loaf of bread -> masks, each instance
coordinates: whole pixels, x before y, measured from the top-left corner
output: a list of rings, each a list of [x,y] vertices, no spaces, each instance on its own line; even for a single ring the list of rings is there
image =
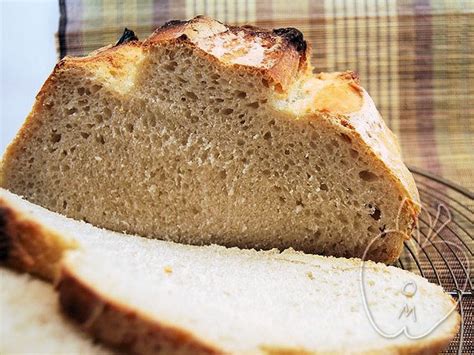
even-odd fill
[[[116,231],[192,244],[215,244],[263,249],[292,247],[306,252],[345,256],[362,256],[369,244],[368,259],[390,262],[399,257],[403,242],[410,234],[419,210],[418,194],[412,177],[402,161],[397,140],[384,123],[367,92],[360,86],[357,75],[351,72],[313,74],[310,62],[310,48],[299,31],[290,27],[270,31],[248,26],[234,28],[202,16],[188,21],[170,21],[141,43],[133,36],[81,58],[68,57],[59,62],[39,93],[31,113],[4,156],[0,173],[0,185],[48,209]]]
[[[92,355],[107,354],[113,354],[107,349],[94,343],[92,339],[63,317],[60,311],[58,298],[51,285],[27,275],[21,275],[0,266],[0,314],[1,318],[0,325],[0,354],[7,354],[88,354]]]
[[[97,339],[123,352],[140,354],[175,353],[179,354],[222,353],[287,354],[330,353],[358,353],[417,354],[435,353],[443,349],[457,333],[460,321],[453,299],[439,287],[418,276],[403,270],[370,261],[309,255],[289,250],[283,252],[230,249],[219,246],[191,246],[110,232],[54,213],[32,204],[4,190],[0,190],[0,213],[5,226],[1,234],[2,258],[10,265],[56,279],[62,310]],[[50,260],[52,267],[45,268],[50,250],[59,251],[61,261]],[[392,336],[405,327],[414,340],[402,335]]]

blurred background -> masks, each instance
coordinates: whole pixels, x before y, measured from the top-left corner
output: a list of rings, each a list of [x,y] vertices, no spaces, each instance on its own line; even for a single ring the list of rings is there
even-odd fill
[[[142,40],[158,26],[171,19],[189,18],[199,14],[207,15],[232,24],[250,23],[269,28],[292,26],[299,28],[313,47],[312,61],[315,71],[342,71],[348,69],[358,72],[362,83],[374,99],[384,119],[399,138],[406,162],[451,180],[467,188],[474,189],[474,105],[470,103],[474,100],[474,1],[386,0],[331,0],[321,1],[299,0],[288,1],[266,0],[125,0],[118,1],[100,0],[66,0],[54,1],[39,0],[35,1],[2,1],[2,87],[1,152],[12,138],[29,111],[36,93],[58,59],[66,55],[83,55],[97,48],[116,41],[125,27],[133,29]]]

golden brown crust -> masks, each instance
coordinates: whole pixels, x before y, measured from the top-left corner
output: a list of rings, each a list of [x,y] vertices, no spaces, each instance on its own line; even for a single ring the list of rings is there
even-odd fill
[[[301,32],[293,28],[282,28],[271,31],[251,26],[228,26],[207,17],[199,16],[188,21],[169,21],[155,31],[142,45],[147,48],[167,42],[176,41],[186,42],[210,54],[218,46],[217,42],[228,37],[228,41],[221,48],[226,53],[218,58],[221,63],[230,63],[242,69],[257,72],[266,77],[269,81],[273,82],[277,90],[286,90],[299,74],[309,70],[309,48]],[[257,45],[263,49],[263,57],[258,59],[256,55],[244,64],[238,62],[238,59],[250,53],[253,45]],[[239,39],[247,45],[243,48],[235,45]]]
[[[162,322],[149,319],[145,316],[122,304],[98,294],[79,279],[66,266],[61,269],[60,279],[56,287],[58,291],[62,311],[69,317],[75,321],[85,330],[104,343],[122,352],[137,354],[219,354],[224,353],[213,345],[198,338],[184,330]]]
[[[57,274],[60,261],[65,250],[77,247],[74,242],[69,242],[55,232],[48,229],[22,213],[13,206],[4,198],[0,197],[0,262],[18,270],[31,273],[48,280],[53,280]]]

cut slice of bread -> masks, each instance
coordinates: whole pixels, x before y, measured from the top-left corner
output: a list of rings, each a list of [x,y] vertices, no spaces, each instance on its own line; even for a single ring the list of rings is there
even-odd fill
[[[119,234],[94,227],[88,224],[67,218],[34,205],[1,189],[0,208],[3,224],[9,227],[2,230],[2,245],[10,245],[1,252],[8,264],[19,248],[31,254],[29,271],[44,270],[44,259],[35,257],[48,251],[30,253],[29,240],[42,249],[54,248],[62,251],[63,261],[54,264],[57,286],[63,311],[96,338],[123,351],[143,354],[164,353],[268,353],[272,354],[309,353],[364,353],[368,352],[401,353],[434,353],[443,349],[456,334],[460,320],[452,298],[439,287],[414,274],[393,267],[359,260],[309,255],[289,250],[283,252],[246,250],[216,246],[192,246]],[[382,336],[371,323],[368,310],[380,332],[392,333],[406,325],[413,336],[419,336],[445,318],[433,331],[418,339],[411,340],[402,335],[391,339]],[[29,234],[21,236],[24,225],[30,225]],[[41,239],[50,241],[40,245]]]
[[[51,285],[25,274],[21,275],[2,267],[0,267],[0,354],[67,354],[71,355],[88,354],[112,354],[112,352],[93,342],[88,335],[83,332],[61,314],[57,295]]]
[[[82,58],[65,58],[58,64],[38,95],[31,114],[4,156],[0,176],[0,185],[54,211],[116,231],[192,244],[213,244],[266,249],[291,247],[307,252],[346,256],[361,256],[372,239],[380,235],[367,255],[370,259],[391,262],[399,256],[404,238],[408,238],[418,212],[418,194],[412,177],[402,161],[397,140],[384,123],[370,97],[359,84],[357,76],[352,72],[312,74],[309,47],[298,30],[289,28],[270,31],[257,28],[227,26],[208,18],[199,17],[189,21],[171,21],[142,42],[134,40],[102,49]]]

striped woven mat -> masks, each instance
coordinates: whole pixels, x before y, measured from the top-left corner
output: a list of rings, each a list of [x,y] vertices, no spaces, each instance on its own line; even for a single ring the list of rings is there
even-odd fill
[[[116,41],[125,27],[133,29],[140,38],[145,38],[158,26],[171,19],[184,19],[203,14],[231,24],[249,23],[269,28],[290,26],[299,28],[313,45],[313,64],[316,71],[340,71],[351,69],[359,73],[363,85],[374,99],[385,120],[400,139],[406,162],[444,177],[472,190],[474,183],[474,1],[442,1],[416,0],[406,1],[384,0],[332,0],[318,1],[304,0],[282,1],[258,0],[124,0],[120,1],[100,0],[60,0],[61,19],[58,35],[58,50],[60,58],[66,55],[83,55],[99,47]]]

